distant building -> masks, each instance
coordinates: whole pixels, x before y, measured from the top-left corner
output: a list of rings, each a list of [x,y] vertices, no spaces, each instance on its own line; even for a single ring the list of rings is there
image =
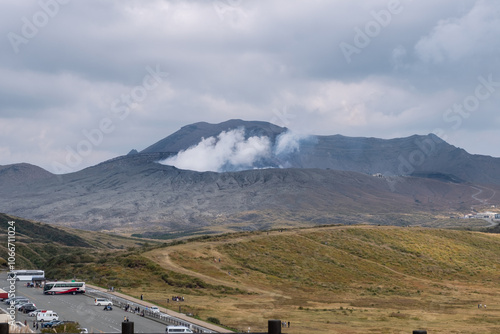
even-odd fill
[[[492,212],[483,212],[473,215],[468,215],[471,217],[469,218],[487,219],[500,219],[500,214]]]

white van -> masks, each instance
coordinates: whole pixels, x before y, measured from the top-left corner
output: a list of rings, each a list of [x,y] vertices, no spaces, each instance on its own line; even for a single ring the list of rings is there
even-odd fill
[[[166,329],[166,333],[194,333],[192,330],[186,327],[182,326],[167,326]]]
[[[44,322],[45,321],[50,321],[59,320],[58,314],[50,310],[45,310],[47,311],[42,311],[38,312],[36,316],[38,321]]]
[[[94,304],[98,306],[102,306],[105,305],[109,306],[113,306],[113,303],[109,300],[105,298],[97,298],[94,300]]]

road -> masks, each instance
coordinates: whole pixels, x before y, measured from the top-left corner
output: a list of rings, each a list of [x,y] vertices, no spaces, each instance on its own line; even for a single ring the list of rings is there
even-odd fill
[[[88,329],[90,333],[112,333],[121,332],[121,325],[126,315],[132,323],[134,321],[134,333],[164,333],[166,326],[157,322],[123,310],[116,307],[111,311],[104,311],[102,307],[94,305],[93,298],[85,295],[44,295],[41,289],[25,287],[22,282],[17,282],[16,287],[16,295],[22,296],[26,297],[36,304],[37,308],[51,310],[55,311],[59,316],[60,320],[76,321],[83,327]],[[34,318],[18,312],[15,319],[24,323],[25,319],[28,324],[32,326]],[[0,282],[5,282],[2,286],[7,286],[6,281],[6,274],[0,275]],[[4,303],[0,306],[5,309],[9,306]]]

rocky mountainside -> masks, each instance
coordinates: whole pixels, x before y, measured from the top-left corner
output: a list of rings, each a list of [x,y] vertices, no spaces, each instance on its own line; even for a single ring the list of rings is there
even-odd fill
[[[255,160],[255,164],[241,169],[266,167],[313,168],[341,170],[372,174],[379,173],[386,176],[409,175],[424,177],[441,177],[458,182],[465,181],[486,184],[500,184],[500,158],[469,154],[464,150],[449,144],[433,134],[425,135],[414,135],[409,137],[392,139],[383,139],[334,135],[329,136],[297,135],[287,129],[268,123],[237,120],[231,120],[219,124],[197,123],[183,127],[178,131],[143,150],[141,153],[167,153],[171,156],[196,145],[204,138],[215,137],[223,131],[238,129],[245,129],[245,139],[254,136],[266,136],[270,143],[270,154]],[[289,148],[278,151],[278,145],[287,143]]]
[[[196,123],[181,130],[140,152],[132,151],[127,155],[113,159],[75,173],[55,175],[33,165],[23,164],[0,166],[0,211],[26,218],[91,230],[102,230],[149,233],[164,231],[247,229],[267,228],[281,224],[373,223],[401,225],[419,223],[415,217],[432,217],[468,213],[473,205],[497,204],[500,200],[500,159],[470,154],[447,143],[432,135],[385,140],[372,138],[352,138],[340,136],[295,136],[286,129],[268,123],[233,120],[220,124]],[[160,162],[196,145],[198,149],[212,149],[218,140],[208,141],[209,145],[199,146],[200,140],[216,136],[222,141],[228,139],[220,137],[220,131],[230,132],[239,129],[231,139],[239,140],[229,151],[234,154],[237,149],[254,154],[259,147],[261,154],[251,162],[263,166],[280,167],[287,166],[291,168],[270,168],[225,172],[203,172],[181,169]],[[208,156],[196,151],[195,160]]]
[[[410,213],[424,215],[468,210],[472,205],[481,203],[474,196],[479,190],[470,184],[445,182],[425,178],[405,177],[377,177],[356,172],[313,169],[267,169],[222,173],[187,171],[156,163],[163,155],[151,153],[120,157],[79,172],[25,182],[19,181],[16,186],[0,188],[1,211],[27,218],[90,230],[107,230],[137,232],[194,230],[222,226],[238,229],[269,228],[277,222],[292,222],[312,224],[369,222],[387,224],[409,224],[413,222],[403,219]],[[491,193],[485,191],[484,196],[490,197]],[[6,180],[0,177],[0,185]]]
[[[200,122],[185,126],[178,131],[174,133],[141,151],[141,153],[169,152],[176,153],[179,151],[184,150],[199,143],[202,138],[216,137],[222,132],[237,129],[242,127],[245,128],[246,137],[255,136],[265,136],[271,138],[273,142],[277,136],[288,129],[280,127],[270,123],[257,121],[230,120],[217,124],[212,124],[204,122]]]

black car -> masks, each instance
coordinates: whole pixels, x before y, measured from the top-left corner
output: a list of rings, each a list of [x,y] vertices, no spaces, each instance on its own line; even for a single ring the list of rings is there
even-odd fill
[[[27,304],[22,306],[18,309],[24,313],[28,313],[37,309],[37,307],[32,304]]]

